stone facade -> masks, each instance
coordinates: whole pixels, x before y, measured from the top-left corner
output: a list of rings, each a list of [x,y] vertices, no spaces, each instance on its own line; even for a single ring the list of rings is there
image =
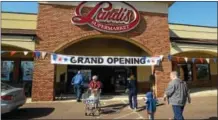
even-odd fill
[[[61,48],[74,42],[86,37],[98,35],[110,35],[117,36],[130,39],[135,42],[143,46],[151,56],[156,55],[166,55],[170,53],[169,27],[168,24],[168,14],[151,13],[145,12],[140,12],[141,18],[139,25],[134,29],[130,31],[125,33],[113,34],[103,33],[93,29],[88,26],[76,26],[71,23],[71,19],[74,13],[75,7],[71,6],[52,5],[46,4],[40,4],[37,24],[37,39],[36,50],[44,51],[57,52]],[[54,100],[54,94],[55,69],[55,65],[50,64],[50,56],[43,60],[35,60],[34,73],[33,77],[32,98],[33,101],[49,101]],[[170,63],[165,57],[161,66],[155,67],[156,85],[157,90],[156,90],[158,98],[162,96],[169,80],[169,74],[172,69],[171,61]]]

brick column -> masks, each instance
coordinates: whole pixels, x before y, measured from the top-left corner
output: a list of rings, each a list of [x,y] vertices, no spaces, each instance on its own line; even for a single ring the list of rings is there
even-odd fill
[[[168,61],[166,57],[165,60],[164,58],[160,66],[155,66],[155,75],[156,81],[155,79],[156,84],[155,82],[156,86],[156,93],[157,97],[163,97],[165,89],[167,88],[168,84],[170,81],[170,73],[172,70],[172,65],[171,61]]]
[[[50,63],[50,55],[45,58],[47,59],[41,60],[43,59],[35,60],[34,63],[34,72],[33,77],[32,94],[32,101],[53,101],[54,99],[54,80],[55,80],[54,76],[55,72],[54,65]]]

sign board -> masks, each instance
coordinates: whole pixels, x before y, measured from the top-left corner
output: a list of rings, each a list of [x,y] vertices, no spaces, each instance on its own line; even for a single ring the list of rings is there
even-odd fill
[[[84,65],[101,66],[146,66],[159,65],[160,61],[160,57],[133,57],[115,56],[72,56],[56,54],[51,54],[51,63],[54,64],[58,64],[75,65]]]
[[[122,4],[120,7],[115,9],[113,4],[118,3],[116,2],[114,3],[106,1],[99,2],[95,2],[97,3],[95,7],[91,8],[88,13],[84,13],[84,6],[90,2],[84,1],[86,2],[82,2],[76,7],[74,15],[72,18],[72,23],[76,25],[84,25],[88,24],[91,27],[98,30],[103,32],[114,33],[120,33],[129,31],[133,29],[137,26],[140,21],[140,15],[138,11],[131,5],[125,2],[121,2]]]

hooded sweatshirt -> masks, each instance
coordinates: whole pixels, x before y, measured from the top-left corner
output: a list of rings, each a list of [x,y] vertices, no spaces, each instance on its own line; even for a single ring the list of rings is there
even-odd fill
[[[187,98],[190,99],[189,90],[187,86],[186,82],[178,78],[174,80],[173,80],[168,84],[168,88],[166,89],[165,93],[167,96],[169,104],[174,105],[184,106],[186,104]]]

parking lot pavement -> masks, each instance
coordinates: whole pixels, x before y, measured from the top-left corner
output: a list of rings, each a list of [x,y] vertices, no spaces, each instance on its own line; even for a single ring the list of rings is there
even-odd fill
[[[60,102],[38,103],[30,103],[26,104],[22,107],[17,110],[13,111],[13,112],[2,115],[2,119],[57,119],[110,119],[146,119],[147,117],[146,113],[144,109],[144,104],[142,100],[138,100],[139,107],[138,112],[135,112],[129,109],[127,102],[127,101],[120,100],[118,101],[109,101],[103,102],[102,108],[102,112],[100,116],[85,116],[84,113],[84,107],[85,107],[83,103],[69,102]],[[185,108],[184,115],[186,119],[207,119],[212,118],[217,119],[217,97],[215,96],[210,96],[208,97],[196,97],[192,98],[192,103],[187,105]],[[157,107],[157,111],[155,115],[155,118],[160,119],[165,119],[172,118],[173,114],[172,113],[172,109],[170,105],[169,105],[164,104]]]

